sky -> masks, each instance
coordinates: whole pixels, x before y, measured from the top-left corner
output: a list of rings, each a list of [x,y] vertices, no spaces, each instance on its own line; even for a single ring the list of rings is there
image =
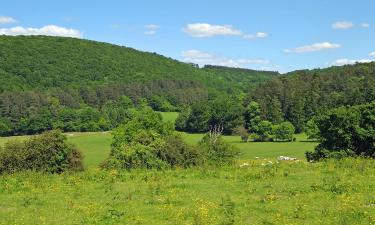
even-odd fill
[[[197,63],[202,66],[208,64],[285,72],[300,69],[309,69],[364,62],[375,61],[375,0],[318,0],[312,1],[290,0],[233,0],[229,1],[197,0],[138,0],[134,1],[126,0],[66,0],[62,1],[32,0],[13,0],[11,1],[2,1],[0,8],[0,35],[41,35],[66,36],[106,42],[129,47],[144,51],[155,52],[181,61]]]

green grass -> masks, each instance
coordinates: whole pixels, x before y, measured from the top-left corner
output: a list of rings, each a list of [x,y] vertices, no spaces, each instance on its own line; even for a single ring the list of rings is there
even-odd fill
[[[106,132],[101,132],[97,133],[74,133],[68,134],[68,141],[76,146],[83,153],[85,158],[84,161],[86,167],[94,167],[98,166],[102,161],[108,157],[110,150],[110,145],[112,137],[110,133]]]
[[[174,123],[177,118],[179,114],[178,112],[160,112],[164,121],[169,122],[170,122]]]
[[[129,172],[90,170],[82,173],[72,174],[52,175],[28,172],[2,176],[0,180],[0,224],[166,224],[332,224],[362,224],[367,225],[375,223],[375,160],[349,159],[341,161],[312,164],[301,162],[290,163],[284,162],[262,166],[263,160],[252,160],[247,167],[201,168],[168,170],[164,171],[144,170],[134,170]]]
[[[224,136],[225,140],[237,146],[242,152],[239,162],[235,165],[221,168],[199,168],[164,170],[101,171],[97,166],[109,155],[111,134],[107,132],[97,133],[67,133],[68,141],[76,145],[85,155],[86,172],[56,175],[28,172],[0,176],[0,224],[167,224],[333,224],[375,224],[375,160],[349,159],[311,164],[302,160],[298,162],[277,162],[276,157],[282,155],[304,159],[304,152],[313,149],[317,143],[305,142],[306,138],[303,134],[297,135],[297,141],[284,143],[261,143],[255,142],[241,143],[238,136]],[[188,143],[197,144],[204,134],[191,134],[181,133]],[[173,121],[176,117],[176,113],[162,113],[164,120]],[[25,139],[26,137],[0,138],[0,146],[10,139]]]

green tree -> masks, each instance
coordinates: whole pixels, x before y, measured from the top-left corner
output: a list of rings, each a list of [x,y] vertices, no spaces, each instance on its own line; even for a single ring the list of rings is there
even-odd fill
[[[311,119],[306,123],[305,130],[306,135],[309,140],[319,140],[320,136],[319,135],[319,129],[317,125],[313,119]]]
[[[249,129],[250,132],[255,133],[258,131],[258,127],[260,122],[261,122],[260,109],[259,103],[253,101],[249,103],[245,110],[245,116],[246,128]]]
[[[274,138],[274,140],[279,141],[291,141],[293,140],[293,136],[295,132],[295,128],[292,123],[288,122],[283,122],[275,126],[273,130]]]
[[[307,152],[306,156],[308,160],[319,160],[323,158],[329,158],[331,157],[338,158],[355,155],[360,156],[375,157],[375,102],[373,102],[368,104],[351,107],[341,107],[330,111],[318,118],[316,122],[320,132],[321,142],[316,148],[314,152]]]
[[[256,137],[255,136],[254,141],[269,141],[271,139],[272,131],[272,123],[269,121],[264,120],[259,123],[257,132],[255,133]]]

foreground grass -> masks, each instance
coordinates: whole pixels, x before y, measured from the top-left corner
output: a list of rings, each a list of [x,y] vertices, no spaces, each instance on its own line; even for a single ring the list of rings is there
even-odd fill
[[[3,175],[0,180],[0,224],[367,224],[375,224],[375,160],[349,159],[341,161],[312,164],[301,162],[283,162],[264,165],[264,160],[248,161],[249,166],[243,167],[236,166],[221,168],[181,169],[162,171],[135,170],[130,172],[108,171],[101,171],[97,169],[90,169],[86,172],[75,174],[49,175],[29,172],[11,175]]]

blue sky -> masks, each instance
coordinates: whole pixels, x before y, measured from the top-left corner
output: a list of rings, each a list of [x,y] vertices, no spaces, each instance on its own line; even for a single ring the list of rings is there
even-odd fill
[[[155,52],[183,61],[189,61],[201,64],[214,64],[257,69],[274,70],[285,72],[298,69],[323,67],[375,60],[375,1],[371,0],[344,1],[328,0],[303,1],[299,0],[273,0],[253,1],[249,0],[213,1],[199,1],[195,0],[183,1],[162,0],[154,1],[149,0],[125,1],[108,0],[104,1],[72,0],[57,1],[35,0],[31,1],[21,0],[3,1],[0,10],[0,34],[14,35],[25,34],[38,34],[71,36],[123,45],[141,50]]]

